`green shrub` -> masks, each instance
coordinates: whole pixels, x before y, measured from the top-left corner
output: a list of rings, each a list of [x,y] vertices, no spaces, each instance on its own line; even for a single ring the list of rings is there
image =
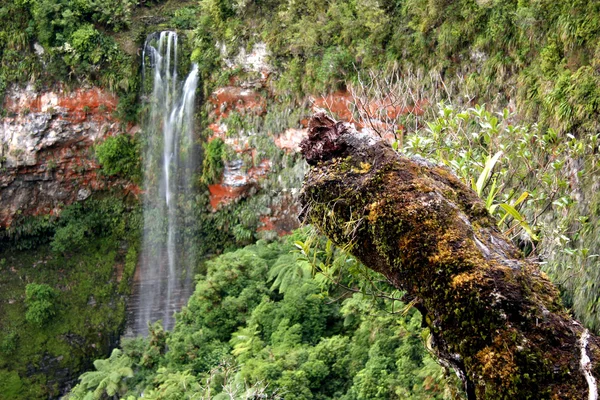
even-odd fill
[[[39,216],[32,216],[22,217],[14,221],[8,229],[0,232],[0,249],[7,249],[28,250],[49,242],[54,234],[56,225],[56,217],[48,215],[43,215]]]
[[[221,177],[224,166],[223,160],[225,149],[225,144],[223,140],[219,138],[217,138],[204,144],[204,155],[203,160],[201,182],[208,185],[217,182]]]
[[[174,15],[171,20],[171,25],[176,28],[181,29],[190,29],[194,28],[197,18],[197,12],[194,8],[186,7],[175,11]]]
[[[80,382],[73,390],[72,394],[68,397],[71,399],[91,399],[120,398],[119,394],[124,393],[127,389],[127,379],[133,377],[133,371],[131,367],[132,360],[119,349],[113,349],[110,358],[103,360],[94,360],[95,371],[89,371],[81,375]]]
[[[137,4],[137,0],[105,0],[92,3],[94,8],[93,19],[98,22],[106,25],[112,28],[112,30],[116,32],[128,28],[131,22],[131,14],[133,7]]]
[[[69,42],[73,49],[76,56],[75,62],[79,60],[79,59],[88,61],[95,64],[101,60],[103,52],[101,46],[101,34],[96,30],[92,24],[86,24],[75,31],[71,36]]]
[[[11,331],[6,333],[4,337],[0,343],[0,350],[3,354],[10,355],[15,351],[17,347],[18,337],[18,333],[15,331]]]
[[[62,212],[50,245],[53,251],[59,253],[72,252],[81,249],[92,238],[113,235],[120,236],[124,234],[126,227],[126,220],[123,216],[125,209],[124,205],[120,200],[111,198],[100,200],[91,199],[83,203],[75,203],[64,209]]]
[[[104,173],[109,176],[118,175],[134,180],[138,180],[141,174],[140,167],[140,153],[139,144],[137,140],[129,135],[125,134],[108,137],[105,141],[95,147],[95,152]]]
[[[64,253],[70,250],[75,250],[81,247],[85,242],[86,233],[88,232],[88,227],[84,220],[81,223],[73,222],[56,230],[51,245],[52,250],[58,253]]]
[[[336,252],[324,239],[316,238],[310,247],[316,254],[297,254],[298,239],[308,243],[307,230],[300,230],[285,238],[271,243],[259,241],[255,244],[220,256],[206,262],[205,274],[198,277],[198,285],[187,306],[178,314],[175,328],[166,335],[159,324],[151,325],[149,338],[125,343],[124,352],[94,363],[98,371],[85,373],[71,395],[72,399],[85,398],[101,391],[98,382],[111,379],[114,391],[124,398],[138,398],[143,390],[145,398],[229,398],[228,394],[237,393],[236,398],[307,399],[449,399],[441,369],[429,356],[422,345],[421,314],[403,304],[379,300],[369,294],[340,292],[329,280],[330,293],[323,292],[311,273],[285,273],[288,290],[284,293],[274,288],[270,281],[287,269],[291,272],[306,265],[305,255],[317,262],[326,261],[326,253]],[[340,258],[340,263],[348,267],[347,255]],[[348,279],[342,281],[359,291]],[[130,369],[137,372],[129,379]],[[124,367],[122,374],[118,372],[118,366]]]
[[[25,302],[27,309],[25,316],[26,320],[30,323],[40,327],[50,321],[56,314],[56,306],[55,301],[58,295],[57,291],[51,287],[45,284],[30,283],[26,287],[25,298]]]
[[[17,371],[0,370],[0,393],[8,399],[18,398],[19,395],[21,395],[23,387],[23,382],[20,377]]]

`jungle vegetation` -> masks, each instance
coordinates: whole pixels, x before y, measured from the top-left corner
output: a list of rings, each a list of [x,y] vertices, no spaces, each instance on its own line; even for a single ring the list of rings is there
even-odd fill
[[[534,256],[563,292],[563,300],[588,327],[599,332],[598,218],[600,203],[597,187],[600,62],[598,2],[583,0],[563,2],[476,0],[319,1],[243,0],[154,1],[148,0],[0,0],[0,97],[15,83],[41,89],[60,83],[68,87],[99,84],[120,97],[116,114],[123,124],[141,121],[144,111],[139,98],[142,87],[138,49],[149,32],[169,28],[185,33],[187,59],[200,65],[203,99],[234,76],[252,80],[255,73],[225,68],[225,59],[266,42],[272,72],[263,91],[269,97],[265,116],[229,115],[230,134],[248,130],[274,135],[289,127],[299,127],[307,112],[306,97],[356,87],[369,99],[383,95],[368,91],[369,72],[376,71],[375,77],[395,76],[413,82],[412,90],[431,105],[425,112],[400,116],[395,145],[399,151],[444,163],[485,199],[489,210],[529,258]],[[235,155],[219,140],[204,144],[205,160],[197,181],[203,189],[187,212],[201,254],[226,253],[199,267],[198,288],[172,333],[153,326],[150,337],[126,343],[82,377],[72,397],[132,397],[179,398],[182,390],[205,397],[229,390],[242,397],[254,390],[288,398],[428,398],[445,398],[455,390],[424,350],[427,334],[420,331],[418,313],[395,300],[382,300],[389,287],[372,288],[374,277],[351,262],[344,269],[328,263],[310,263],[310,249],[297,247],[308,240],[304,231],[281,241],[257,234],[257,211],[271,205],[270,191],[280,189],[275,180],[264,183],[266,190],[214,213],[208,211],[206,185],[216,181],[226,161]],[[47,359],[69,353],[81,335],[99,347],[76,367],[91,368],[91,358],[109,356],[108,348],[89,333],[101,325],[117,333],[122,320],[128,277],[134,268],[141,227],[139,207],[111,192],[65,209],[60,217],[22,218],[0,236],[1,315],[0,360],[0,397],[33,398],[59,392],[41,371]],[[119,175],[135,181],[139,176],[139,151],[144,139],[118,136],[95,149],[105,175]],[[298,159],[257,138],[252,138],[260,153],[281,163],[286,188],[298,188]],[[206,106],[197,108],[203,140],[209,136]],[[115,283],[111,267],[125,260],[126,272],[121,283]],[[406,94],[407,88],[392,81],[388,90]],[[300,321],[294,309],[304,310]],[[221,289],[207,292],[207,284]]]

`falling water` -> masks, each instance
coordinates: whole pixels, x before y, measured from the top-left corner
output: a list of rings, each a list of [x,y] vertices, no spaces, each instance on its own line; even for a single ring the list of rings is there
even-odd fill
[[[178,80],[178,38],[176,32],[165,31],[150,35],[146,41],[143,52],[143,80],[152,79],[152,93],[147,101],[149,108],[144,130],[147,141],[145,160],[144,236],[142,253],[129,313],[128,335],[147,335],[147,325],[161,319],[166,330],[174,326],[173,314],[187,301],[192,290],[191,268],[195,257],[187,243],[182,226],[192,194],[192,177],[195,167],[193,145],[193,116],[198,74],[197,64],[193,64],[191,71],[183,83]]]

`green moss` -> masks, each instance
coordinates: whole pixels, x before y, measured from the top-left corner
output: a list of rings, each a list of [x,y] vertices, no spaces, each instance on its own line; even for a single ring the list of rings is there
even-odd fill
[[[15,400],[56,396],[60,387],[59,382],[73,378],[90,365],[92,359],[106,355],[119,336],[125,320],[124,297],[129,294],[133,272],[137,261],[139,242],[139,229],[135,211],[117,216],[107,211],[107,204],[115,205],[116,199],[101,201],[87,200],[88,206],[74,206],[77,210],[67,208],[59,219],[55,220],[53,229],[75,223],[84,224],[87,217],[103,222],[103,227],[98,226],[87,232],[84,238],[85,245],[78,243],[60,253],[52,252],[48,244],[29,245],[27,250],[18,250],[16,245],[2,251],[3,267],[0,271],[0,279],[3,289],[0,294],[0,359],[0,376],[8,376],[1,381],[11,387],[6,389]],[[57,240],[50,233],[48,240]],[[122,213],[124,208],[116,207]]]
[[[12,371],[0,370],[0,389],[4,397],[18,399],[23,390],[24,383],[21,379],[16,371]]]
[[[500,235],[481,201],[475,194],[444,169],[425,167],[418,163],[398,156],[381,143],[351,151],[351,157],[329,161],[313,168],[305,180],[304,205],[307,209],[307,221],[315,225],[340,247],[352,246],[352,252],[369,267],[384,274],[399,289],[406,290],[426,313],[425,320],[440,347],[442,357],[458,353],[467,375],[473,382],[477,396],[484,398],[548,398],[553,384],[562,385],[560,392],[572,399],[580,394],[570,375],[554,372],[554,365],[569,365],[574,354],[561,350],[574,345],[574,333],[563,324],[539,323],[546,318],[542,310],[552,311],[557,319],[570,320],[560,303],[558,292],[537,268],[522,261],[517,269],[497,257],[485,257],[482,248],[493,249],[508,241]],[[375,160],[373,167],[362,173],[356,173],[366,161]],[[516,258],[518,253],[507,244],[501,251]],[[345,230],[354,221],[363,221],[355,230]],[[555,341],[561,341],[561,345],[553,348]]]
[[[225,144],[222,139],[216,138],[203,144],[204,152],[203,154],[201,182],[206,185],[216,183],[220,180],[224,167],[224,158]]]

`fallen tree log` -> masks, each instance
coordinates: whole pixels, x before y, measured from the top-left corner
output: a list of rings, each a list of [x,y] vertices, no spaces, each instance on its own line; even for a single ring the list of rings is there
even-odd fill
[[[339,246],[349,247],[352,253],[368,267],[386,276],[395,287],[405,291],[423,315],[423,324],[430,330],[433,347],[441,363],[452,368],[463,382],[468,399],[598,399],[597,381],[600,376],[600,340],[569,315],[561,304],[557,290],[538,267],[524,259],[520,253],[496,227],[496,222],[488,213],[483,202],[448,169],[421,160],[404,157],[381,140],[355,131],[350,125],[332,120],[323,113],[316,113],[309,122],[309,136],[301,144],[301,152],[311,167],[305,178],[301,199],[303,210],[300,217],[304,222],[312,224]]]

